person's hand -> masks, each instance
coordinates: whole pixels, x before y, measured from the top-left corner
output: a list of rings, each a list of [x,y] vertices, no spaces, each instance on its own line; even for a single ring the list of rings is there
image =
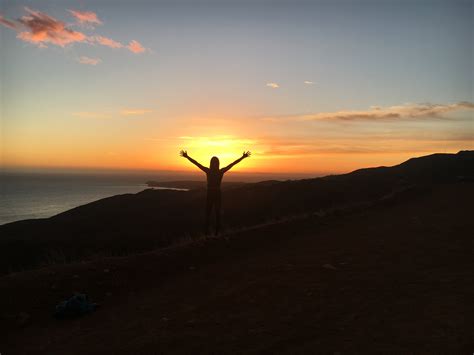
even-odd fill
[[[185,158],[189,158],[188,157],[187,151],[183,150],[180,151],[180,156]]]
[[[250,157],[251,153],[250,151],[246,151],[246,153],[244,150],[242,157],[245,158]]]

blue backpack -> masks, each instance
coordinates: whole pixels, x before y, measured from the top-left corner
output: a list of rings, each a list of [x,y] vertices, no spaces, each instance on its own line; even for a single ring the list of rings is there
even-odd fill
[[[77,293],[68,299],[59,303],[55,308],[54,317],[61,319],[68,318],[72,318],[80,316],[91,312],[95,310],[99,306],[95,303],[91,303],[88,299],[88,295],[84,294]]]

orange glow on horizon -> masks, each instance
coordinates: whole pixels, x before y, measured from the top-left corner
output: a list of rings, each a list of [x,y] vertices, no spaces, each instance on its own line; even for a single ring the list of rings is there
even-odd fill
[[[189,155],[207,167],[212,156],[218,156],[222,167],[241,157],[243,151],[251,150],[252,156],[237,166],[231,171],[244,173],[323,174],[344,173],[367,167],[396,165],[410,158],[439,152],[454,153],[460,150],[474,148],[472,140],[445,141],[433,139],[412,139],[376,137],[362,138],[354,134],[348,137],[332,136],[330,130],[320,131],[319,135],[308,137],[292,134],[288,127],[288,136],[261,134],[267,132],[271,128],[268,124],[248,126],[234,120],[203,119],[199,118],[174,122],[154,136],[147,131],[155,132],[145,126],[150,120],[134,121],[116,120],[117,125],[112,125],[106,120],[75,120],[78,125],[95,125],[98,131],[88,130],[85,136],[68,129],[69,135],[60,134],[61,127],[55,126],[43,131],[37,129],[23,132],[11,140],[6,137],[1,154],[3,168],[24,168],[31,167],[75,169],[159,170],[197,172],[195,167],[178,155],[181,149],[187,150]],[[119,136],[119,131],[124,128],[128,130],[126,135]],[[108,136],[103,136],[99,130],[108,129]],[[56,136],[54,140],[46,138],[52,135]],[[139,130],[134,131],[138,125]]]

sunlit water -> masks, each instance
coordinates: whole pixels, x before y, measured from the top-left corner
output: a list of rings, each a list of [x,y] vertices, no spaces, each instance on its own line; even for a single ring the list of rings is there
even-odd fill
[[[145,176],[93,176],[56,174],[52,175],[36,174],[5,174],[0,176],[0,224],[26,219],[50,217],[75,207],[110,196],[128,193],[137,193],[147,188],[145,182],[150,179]]]

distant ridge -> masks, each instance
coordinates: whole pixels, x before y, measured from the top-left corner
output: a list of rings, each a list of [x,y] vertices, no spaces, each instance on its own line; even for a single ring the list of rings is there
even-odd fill
[[[411,158],[401,164],[390,167],[383,166],[379,167],[359,169],[347,174],[339,176],[363,175],[370,174],[390,174],[398,178],[405,178],[413,182],[421,179],[425,182],[443,182],[455,181],[462,177],[470,176],[474,176],[474,151],[464,150],[455,154],[445,153],[437,153],[421,157]]]

